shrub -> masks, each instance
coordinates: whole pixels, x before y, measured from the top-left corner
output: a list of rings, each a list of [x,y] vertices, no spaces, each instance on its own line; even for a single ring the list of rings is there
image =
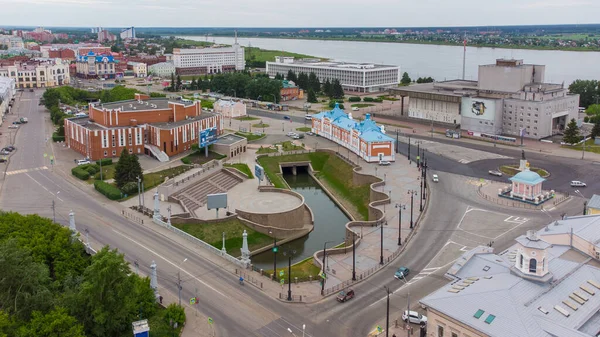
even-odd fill
[[[94,186],[96,190],[107,197],[108,199],[113,200],[117,200],[121,198],[121,192],[116,186],[106,183],[106,182],[98,180],[94,182]]]
[[[374,100],[374,98],[372,97],[364,97],[363,100],[365,102],[373,102]]]
[[[382,103],[383,102],[383,98],[374,98],[373,101],[374,102]]]
[[[86,171],[92,176],[100,171],[99,166],[94,164],[88,164],[80,166],[81,168],[82,169]]]
[[[136,194],[138,191],[138,184],[135,182],[128,182],[121,188],[121,192],[125,193],[123,194],[131,195]]]
[[[90,177],[90,176],[89,172],[82,168],[78,166],[79,167],[74,167],[72,170],[72,175],[73,175],[79,179],[84,180],[84,181],[89,179]]]
[[[184,308],[174,303],[171,303],[166,309],[165,313],[164,318],[167,323],[171,324],[171,322],[175,323],[176,322],[180,327],[186,320],[186,316]]]
[[[111,158],[106,158],[96,161],[96,163],[97,165],[108,166],[113,164],[113,162]]]
[[[181,160],[184,164],[191,165],[192,163],[190,158],[188,157],[183,157]]]
[[[65,136],[62,136],[58,135],[56,132],[52,134],[52,138],[53,142],[56,142],[65,141]]]
[[[361,98],[356,96],[352,96],[354,97],[349,97],[348,101],[351,102],[360,102],[361,100]]]

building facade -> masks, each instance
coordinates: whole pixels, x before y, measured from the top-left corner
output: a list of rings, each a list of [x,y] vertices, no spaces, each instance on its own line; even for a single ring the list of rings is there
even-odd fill
[[[139,62],[128,62],[127,65],[128,65],[128,69],[132,70],[135,77],[146,77],[148,74],[147,70],[147,66],[145,63]]]
[[[545,83],[545,65],[524,64],[522,60],[512,60],[498,59],[495,64],[479,66],[478,81],[452,80],[448,81],[414,85],[407,87],[390,89],[392,93],[404,97],[409,96],[408,117],[456,125],[476,136],[488,137],[505,136],[513,141],[520,137],[540,139],[562,132],[572,118],[578,119],[579,95],[571,95],[563,84]]]
[[[342,146],[368,162],[395,161],[395,140],[385,134],[385,130],[384,126],[379,126],[371,119],[370,114],[365,115],[365,120],[361,121],[354,120],[351,115],[346,114],[336,102],[335,108],[330,111],[326,111],[312,116],[312,132],[320,136],[328,139]]]
[[[136,34],[135,29],[134,27],[131,27],[121,30],[120,34],[120,38],[124,40],[127,39],[136,39]]]
[[[281,101],[285,101],[301,99],[304,97],[304,91],[297,86],[293,81],[286,80],[282,80],[282,87],[280,91]]]
[[[266,62],[266,69],[267,73],[270,77],[274,77],[278,74],[285,76],[290,70],[298,74],[302,72],[308,74],[312,72],[316,75],[321,83],[338,79],[345,91],[364,92],[377,92],[386,90],[392,87],[397,87],[400,80],[400,68],[397,66],[366,64],[341,63],[337,62],[321,61],[317,59],[308,59],[296,61],[293,57],[276,57],[274,62]]]
[[[22,38],[10,35],[0,35],[0,46],[5,46],[9,49],[24,49],[25,45]]]
[[[169,77],[173,74],[175,74],[176,70],[175,65],[171,62],[160,62],[162,63],[158,63],[148,66],[148,72],[149,74],[161,77],[165,77],[165,78]]]
[[[104,158],[118,157],[123,149],[127,149],[131,154],[148,154],[162,161],[168,161],[169,157],[190,150],[193,144],[198,144],[200,131],[212,128],[217,128],[217,134],[221,133],[221,119],[219,115],[203,112],[199,101],[170,100],[163,98],[150,98],[146,95],[136,94],[135,99],[107,104],[89,105],[89,116],[65,119],[65,142],[68,147],[93,160]]]
[[[17,88],[38,88],[51,87],[63,85],[70,83],[69,64],[59,59],[54,59],[56,60],[17,62],[14,65],[0,66],[0,77],[6,77],[14,79]]]
[[[214,47],[208,48],[186,49],[175,48],[173,51],[173,62],[175,66],[177,75],[197,75],[221,73],[240,71],[245,70],[245,59],[244,48],[239,45],[236,38],[236,42],[230,47]]]
[[[86,55],[77,57],[76,64],[76,69],[77,77],[84,78],[115,78],[116,71],[114,59],[112,55],[98,55],[91,51]]]
[[[245,116],[247,115],[246,104],[238,101],[222,100],[216,101],[213,106],[214,112],[220,114],[226,118],[233,118]]]
[[[108,31],[103,29],[97,33],[97,38],[98,42],[109,42],[116,41],[116,36]]]
[[[4,117],[7,113],[9,113],[11,109],[13,104],[16,91],[16,84],[14,78],[4,77],[0,77],[0,125],[4,124],[3,123]]]

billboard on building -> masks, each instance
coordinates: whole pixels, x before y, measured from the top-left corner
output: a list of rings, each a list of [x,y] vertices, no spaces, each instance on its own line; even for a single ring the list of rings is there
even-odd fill
[[[485,99],[474,97],[463,97],[462,100],[461,113],[462,117],[473,118],[478,119],[489,120],[491,121],[495,119],[496,102],[493,100]]]
[[[199,136],[199,148],[203,148],[216,142],[217,140],[217,127],[213,127],[200,131]]]

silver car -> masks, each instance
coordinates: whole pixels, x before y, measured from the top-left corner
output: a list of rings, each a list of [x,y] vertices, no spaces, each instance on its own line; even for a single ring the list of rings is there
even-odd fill
[[[490,170],[487,172],[491,175],[501,177],[503,175],[502,172],[495,170]]]

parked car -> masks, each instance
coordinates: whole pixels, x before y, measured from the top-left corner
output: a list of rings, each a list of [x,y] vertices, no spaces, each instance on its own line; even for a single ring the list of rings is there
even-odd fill
[[[17,148],[12,145],[10,145],[4,148],[8,150],[8,151],[12,151],[16,149]]]
[[[297,134],[294,132],[288,132],[287,135],[288,137],[292,137]]]
[[[21,117],[19,121],[24,124],[24,123],[28,123],[28,119],[25,117]]]
[[[392,164],[388,161],[380,161],[379,164],[381,166],[388,166]]]
[[[283,119],[286,120],[290,120],[290,117],[288,116],[283,116]]]
[[[394,276],[395,278],[399,279],[406,278],[410,272],[410,270],[406,267],[400,267],[396,272]]]
[[[347,301],[351,299],[355,296],[354,290],[350,289],[346,289],[348,290],[342,291],[338,294],[337,299],[339,302],[343,302]]]
[[[315,135],[314,134],[313,132],[307,132],[306,135],[311,136]]]
[[[409,323],[426,325],[427,323],[427,317],[418,313],[419,312],[413,311],[407,312],[406,309],[403,313],[402,318],[403,321]]]
[[[11,124],[13,125],[9,125],[8,128],[11,129],[18,129],[19,126],[15,124]]]
[[[4,158],[0,158],[0,163],[8,162],[6,161],[8,160]]]
[[[432,177],[433,182],[439,182],[439,178],[437,174],[434,174]]]
[[[309,114],[305,115],[305,119],[308,120],[312,120],[312,115],[307,115]]]
[[[490,170],[487,172],[491,175],[498,176],[498,177],[502,177],[503,173],[497,170]]]
[[[78,166],[83,165],[89,164],[91,163],[90,161],[86,159],[81,159],[83,160],[77,160],[77,164]]]
[[[570,185],[573,187],[585,187],[587,186],[586,183],[579,181],[571,181]]]
[[[292,138],[292,139],[296,140],[301,138],[297,135],[293,135]]]
[[[31,89],[28,91],[33,92],[34,92],[34,89]]]
[[[19,120],[15,121],[11,124],[17,125],[20,124],[21,124],[23,123]]]
[[[352,107],[352,111],[359,111],[359,108],[357,107]]]
[[[5,156],[10,154],[10,152],[5,150],[6,149],[2,149],[1,151],[0,149],[0,155],[4,155]]]

